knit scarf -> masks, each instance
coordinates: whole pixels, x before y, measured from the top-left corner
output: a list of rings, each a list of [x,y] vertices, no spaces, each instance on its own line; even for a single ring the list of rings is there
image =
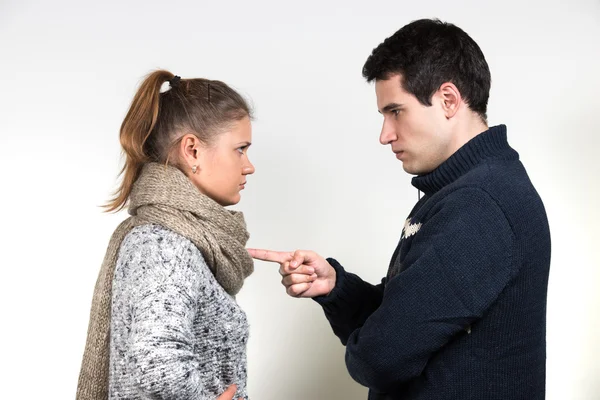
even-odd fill
[[[253,261],[244,247],[249,237],[242,213],[228,210],[200,192],[182,172],[176,168],[156,163],[148,163],[143,167],[139,177],[134,184],[130,195],[128,212],[132,215],[120,224],[112,236],[95,286],[92,303],[86,344],[78,383],[77,400],[104,400],[108,398],[108,383],[111,305],[113,276],[120,246],[124,238],[133,227],[145,224],[157,224],[169,229],[187,238],[197,246],[216,279],[227,292],[233,296],[241,289],[244,279],[253,272]]]

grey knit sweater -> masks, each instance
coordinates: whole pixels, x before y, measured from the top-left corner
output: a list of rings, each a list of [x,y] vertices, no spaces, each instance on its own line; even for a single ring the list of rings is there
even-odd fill
[[[111,320],[109,399],[179,399],[214,400],[234,382],[239,388],[234,400],[239,397],[248,398],[246,390],[246,348],[249,332],[246,316],[235,301],[217,282],[197,247],[183,237],[159,225],[142,225],[131,230],[122,242],[114,274]]]

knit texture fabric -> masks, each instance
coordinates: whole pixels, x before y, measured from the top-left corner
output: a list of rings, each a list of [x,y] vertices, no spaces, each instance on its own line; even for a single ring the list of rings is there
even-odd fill
[[[109,400],[175,399],[214,400],[233,383],[239,388],[234,400],[240,397],[247,399],[246,384],[246,346],[248,338],[248,325],[245,314],[234,300],[217,281],[196,246],[186,238],[158,225],[143,225],[132,229],[122,242],[114,276],[112,302],[109,387]]]
[[[120,224],[112,236],[96,283],[91,308],[87,339],[77,389],[77,399],[86,400],[108,399],[108,387],[110,320],[113,276],[119,248],[124,238],[133,227],[150,223],[161,225],[189,239],[201,252],[206,262],[219,284],[231,295],[235,295],[242,286],[244,279],[253,272],[253,261],[244,247],[249,237],[242,213],[228,210],[201,193],[180,170],[173,167],[148,162],[144,167],[134,185],[129,201],[129,212],[132,216]]]
[[[426,194],[413,209],[403,227],[401,237],[381,284],[374,286],[347,272],[335,259],[328,259],[337,272],[336,286],[329,296],[318,298],[335,333],[346,347],[346,363],[349,373],[356,381],[369,388],[369,400],[541,400],[545,399],[546,321],[547,286],[550,262],[550,236],[547,218],[542,201],[530,181],[517,153],[508,145],[505,125],[491,128],[472,139],[433,172],[413,179],[413,185]]]

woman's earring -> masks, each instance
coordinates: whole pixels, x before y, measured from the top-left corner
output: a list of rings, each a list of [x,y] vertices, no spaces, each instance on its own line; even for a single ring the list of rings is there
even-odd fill
[[[193,166],[192,167],[192,173],[195,174],[196,174],[197,170],[197,166],[195,165]]]

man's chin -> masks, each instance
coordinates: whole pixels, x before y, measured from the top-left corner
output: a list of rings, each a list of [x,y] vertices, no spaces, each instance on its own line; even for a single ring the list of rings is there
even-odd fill
[[[414,175],[419,175],[418,171],[414,166],[409,163],[405,162],[402,162],[402,166],[404,171],[409,174]]]
[[[416,176],[420,176],[425,175],[431,172],[432,170],[424,168],[419,168],[419,167],[409,163],[403,162],[403,170],[407,173]]]

